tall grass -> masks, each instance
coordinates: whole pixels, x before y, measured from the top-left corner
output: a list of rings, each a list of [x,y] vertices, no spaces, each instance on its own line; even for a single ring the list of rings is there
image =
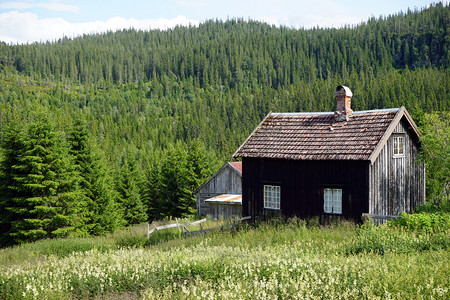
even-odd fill
[[[277,221],[251,226],[244,225],[238,230],[217,231],[182,239],[172,239],[143,247],[137,241],[141,232],[145,241],[145,227],[120,232],[113,236],[103,238],[103,248],[94,247],[90,250],[68,253],[62,251],[31,262],[21,261],[17,263],[3,264],[0,268],[0,299],[7,299],[116,298],[121,297],[137,297],[145,299],[339,299],[379,299],[383,298],[406,299],[449,299],[450,253],[447,247],[432,247],[418,251],[409,246],[400,252],[396,242],[398,238],[413,245],[414,231],[400,230],[388,226],[378,227],[368,224],[358,227],[351,223],[339,223],[324,227],[299,219],[291,219],[287,222]],[[382,242],[383,251],[369,251],[377,238],[383,238],[384,233],[391,235]],[[369,245],[362,251],[348,251],[365,242]],[[427,232],[430,237],[445,233]],[[449,236],[441,235],[447,244]]]
[[[142,247],[147,243],[146,236],[146,223],[125,229],[119,230],[111,234],[105,236],[101,236],[78,238],[65,238],[40,240],[35,242],[7,248],[0,249],[0,266],[6,266],[24,262],[45,260],[49,256],[64,257],[69,255],[74,252],[83,252],[95,249],[96,250],[102,252],[110,250],[133,246]]]
[[[12,247],[0,249],[0,266],[7,266],[23,262],[44,260],[49,256],[64,257],[74,252],[82,252],[92,250],[96,250],[102,252],[129,247],[142,247],[152,245],[156,245],[173,240],[182,241],[182,232],[180,228],[162,230],[151,235],[149,240],[147,240],[147,224],[141,224],[135,226],[115,231],[115,232],[104,236],[100,236],[73,238],[47,239]],[[209,221],[202,224],[204,229],[215,228],[219,228],[229,223],[222,221]],[[173,223],[171,220],[162,220],[154,223],[157,226]],[[192,231],[200,230],[200,225],[187,227]],[[189,220],[182,220],[182,222],[188,224]]]

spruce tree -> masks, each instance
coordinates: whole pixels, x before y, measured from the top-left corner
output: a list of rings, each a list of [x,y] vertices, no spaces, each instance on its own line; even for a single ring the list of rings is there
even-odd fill
[[[143,202],[146,207],[149,220],[157,220],[162,218],[164,214],[161,202],[161,180],[160,175],[161,173],[159,164],[156,160],[153,164],[148,166],[147,170],[146,179],[144,184],[143,197]]]
[[[78,120],[73,125],[69,138],[70,148],[70,154],[74,156],[74,163],[81,177],[80,185],[86,198],[88,213],[88,220],[86,226],[90,234],[98,235],[113,231],[123,225],[123,212],[117,203],[118,194],[113,187],[113,182],[104,160],[102,154],[89,139],[85,122]]]
[[[179,144],[177,146],[169,149],[164,156],[164,160],[161,169],[161,200],[162,208],[166,216],[177,217],[186,216],[195,213],[195,200],[193,200],[192,191],[190,190],[189,179],[190,173],[186,163],[186,153]]]
[[[141,198],[141,175],[135,160],[131,152],[129,152],[124,159],[123,164],[120,170],[118,188],[120,203],[124,212],[124,218],[127,224],[127,225],[138,224],[147,221],[148,218],[145,207]]]
[[[17,154],[23,149],[24,145],[23,146],[24,139],[23,135],[24,133],[20,126],[16,122],[12,122],[5,131],[3,135],[2,149],[3,151],[0,166],[0,245],[5,246],[12,245],[14,241],[10,235],[11,231],[12,223],[18,217],[9,209],[14,206],[12,199],[18,195],[18,191],[14,187],[15,182],[14,177],[21,173],[13,167],[19,163]]]
[[[82,200],[83,196],[78,187],[79,176],[73,168],[71,158],[68,152],[63,139],[55,132],[52,124],[45,115],[39,115],[36,121],[27,126],[25,133],[17,135],[18,140],[14,147],[14,154],[10,145],[3,144],[5,151],[10,153],[8,159],[2,160],[2,169],[5,170],[4,176],[9,178],[10,183],[2,188],[10,198],[5,208],[8,212],[11,221],[8,236],[17,243],[32,241],[42,238],[59,237],[85,234],[82,229],[85,221],[85,204]]]
[[[186,159],[187,168],[189,173],[189,187],[192,193],[211,175],[210,165],[211,161],[211,157],[208,157],[207,152],[200,140],[196,139],[197,140],[192,141],[189,148],[189,152]]]

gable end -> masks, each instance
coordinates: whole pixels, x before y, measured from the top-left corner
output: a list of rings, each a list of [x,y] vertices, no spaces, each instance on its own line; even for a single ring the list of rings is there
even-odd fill
[[[373,164],[379,155],[392,134],[393,134],[395,129],[402,119],[406,120],[409,126],[406,126],[411,129],[412,136],[413,140],[418,141],[421,135],[421,134],[417,126],[403,105],[398,111],[396,115],[382,137],[372,153],[369,158],[371,164]]]

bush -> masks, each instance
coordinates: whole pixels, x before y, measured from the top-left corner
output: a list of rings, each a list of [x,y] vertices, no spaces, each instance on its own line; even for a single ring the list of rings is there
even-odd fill
[[[428,202],[424,204],[422,204],[415,208],[414,212],[417,213],[450,213],[450,202],[447,196],[441,200],[433,202],[433,201]]]
[[[382,254],[389,253],[406,253],[430,250],[448,249],[450,245],[450,240],[448,236],[448,226],[446,230],[429,230],[433,225],[420,226],[418,225],[412,225],[408,227],[389,225],[384,225],[376,226],[369,221],[365,223],[356,230],[357,234],[345,248],[345,254],[371,253]],[[413,229],[415,228],[429,228],[427,229]],[[410,223],[413,224],[412,220]]]
[[[410,231],[417,231],[431,233],[447,232],[450,228],[450,214],[446,213],[438,213],[434,214],[426,213],[418,213],[412,214],[402,213],[400,219],[392,220],[388,222],[388,227],[400,227],[406,229]]]

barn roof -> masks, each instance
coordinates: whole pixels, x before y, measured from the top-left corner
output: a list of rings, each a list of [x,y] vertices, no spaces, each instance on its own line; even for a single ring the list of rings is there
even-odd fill
[[[421,135],[412,119],[404,107],[400,108],[353,112],[348,121],[336,122],[333,112],[317,113],[269,113],[266,117],[233,155],[233,157],[275,158],[280,159],[303,160],[369,160],[373,163],[400,119],[405,118],[417,136]]]
[[[235,161],[233,162],[228,162],[234,170],[235,169],[242,177],[242,162],[240,161]]]

